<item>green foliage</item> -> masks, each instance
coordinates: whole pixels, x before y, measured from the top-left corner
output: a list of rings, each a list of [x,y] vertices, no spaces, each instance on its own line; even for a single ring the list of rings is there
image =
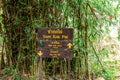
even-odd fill
[[[120,27],[118,30],[118,39],[120,42]]]
[[[2,70],[3,74],[7,74],[11,72],[11,68],[10,67],[6,67],[6,68]]]
[[[33,76],[33,77],[30,78],[30,80],[37,80],[38,78]]]
[[[23,77],[20,75],[14,75],[16,76],[12,79],[15,80],[23,80]]]
[[[109,79],[113,78],[115,71],[114,73],[114,68],[109,67],[111,68],[108,69],[104,68],[104,64],[102,67],[103,61],[102,63],[102,59],[109,57],[109,53],[111,53],[110,48],[102,48],[102,50],[99,50],[98,44],[97,42],[109,32],[108,27],[109,26],[118,23],[117,14],[118,16],[120,8],[120,4],[119,0],[115,7],[114,5],[115,0],[61,0],[29,0],[23,0],[18,2],[14,3],[13,4],[11,0],[5,0],[3,9],[4,15],[8,14],[7,19],[3,17],[4,30],[5,36],[4,34],[5,40],[5,46],[6,53],[5,57],[6,57],[8,61],[10,57],[10,59],[14,60],[9,63],[13,63],[10,65],[16,64],[18,69],[21,71],[29,71],[31,72],[36,71],[37,74],[38,64],[38,59],[36,56],[37,49],[36,48],[36,29],[39,28],[48,27],[67,28],[69,27],[74,29],[74,38],[73,59],[71,60],[72,66],[71,64],[72,70],[72,75],[77,79],[84,80],[81,78],[85,76],[82,75],[86,75],[87,72],[85,71],[90,71],[90,73],[94,72],[95,76],[103,76],[107,79]],[[60,74],[65,76],[67,72],[67,63],[66,59],[44,59],[43,61],[44,65],[43,67],[44,75],[47,75],[47,73],[51,75],[55,75],[55,74],[60,72]],[[10,73],[11,75],[15,75],[13,80],[22,80],[23,76],[19,75],[17,70],[15,69],[11,69],[10,67],[6,67],[3,71],[4,74]],[[37,42],[42,46],[45,44],[41,40]],[[31,80],[36,80],[37,78],[32,76]],[[2,19],[0,15],[0,24]],[[49,80],[53,80],[52,76]],[[5,12],[9,9],[8,13]],[[13,12],[14,14],[9,13],[9,12]],[[10,55],[7,58],[6,55]],[[23,70],[20,70],[22,66]],[[2,41],[1,38],[0,36],[0,41]],[[10,6],[10,9],[7,8]],[[88,77],[90,75],[88,74],[87,74]],[[16,63],[13,62],[16,61]],[[8,64],[7,61],[6,64]],[[11,3],[12,5],[9,4]]]
[[[104,75],[105,73],[106,78],[109,78],[107,79],[111,78],[111,77],[108,71],[104,69],[102,71]]]
[[[26,76],[24,76],[25,74],[22,75],[18,73],[18,70],[14,69],[13,69],[10,67],[6,67],[6,68],[2,70],[3,75],[7,75],[10,76],[8,77],[5,77],[4,80],[8,80],[10,78],[9,77],[13,77],[12,78],[12,80],[37,80],[37,77],[33,76],[29,78]]]
[[[116,74],[115,65],[114,67],[115,63],[113,62],[104,62],[104,65],[107,66],[106,69],[102,69],[102,73],[105,75],[106,79],[116,79],[115,74]]]
[[[39,44],[42,48],[43,45],[43,41],[41,40],[39,40]]]
[[[54,80],[51,76],[49,80]]]

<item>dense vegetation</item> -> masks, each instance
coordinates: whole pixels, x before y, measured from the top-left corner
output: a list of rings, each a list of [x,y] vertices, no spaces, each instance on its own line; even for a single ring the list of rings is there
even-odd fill
[[[112,65],[108,67],[109,63],[114,65],[115,63],[108,62],[104,62],[104,59],[112,53],[112,49],[110,52],[109,50],[113,48],[104,47],[106,48],[101,47],[100,40],[102,40],[105,35],[105,34],[109,32],[109,26],[114,25],[115,25],[119,22],[117,17],[119,12],[120,6],[120,1],[116,0],[116,2],[113,0],[0,0],[0,8],[1,6],[0,13],[0,34],[0,39],[2,47],[3,48],[0,47],[1,51],[0,56],[0,78],[3,79],[4,75],[7,75],[6,79],[7,78],[11,78],[11,80],[30,80],[28,79],[34,80],[38,79],[39,73],[39,59],[37,55],[37,50],[36,46],[37,40],[37,29],[42,27],[45,28],[47,27],[52,28],[50,27],[57,28],[73,28],[74,30],[74,37],[73,42],[74,40],[73,53],[73,57],[71,61],[71,70],[70,74],[72,80],[88,80],[92,79],[93,80],[98,77],[102,77],[106,79],[107,80],[115,80],[115,69]],[[67,79],[67,60],[65,59],[61,59],[57,58],[53,59],[49,59],[45,58],[44,60],[43,58],[43,78],[46,80],[53,80],[54,78],[58,80],[61,78],[63,80]]]

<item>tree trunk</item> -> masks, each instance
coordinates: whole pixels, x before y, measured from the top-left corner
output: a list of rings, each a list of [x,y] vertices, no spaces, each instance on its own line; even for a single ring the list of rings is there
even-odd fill
[[[20,1],[16,0],[3,0],[3,21],[6,37],[5,46],[6,44],[6,48],[5,51],[6,49],[7,60],[11,63],[7,65],[9,66],[13,65],[13,68],[17,68],[18,70],[25,71],[26,73],[30,72],[30,66],[31,66],[33,61],[32,60],[32,55],[36,55],[33,53],[36,53],[36,46],[34,45],[36,40],[36,38],[34,34],[35,34],[35,30],[31,27],[33,26],[32,24],[33,18],[37,17],[35,16],[39,17],[37,11],[38,11],[37,2],[36,4],[35,0],[24,0]],[[26,65],[23,65],[24,64]],[[22,69],[24,70],[21,70]]]

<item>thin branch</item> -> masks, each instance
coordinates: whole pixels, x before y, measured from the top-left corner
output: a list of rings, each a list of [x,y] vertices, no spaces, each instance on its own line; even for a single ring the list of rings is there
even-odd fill
[[[91,45],[96,56],[102,68],[104,69],[104,66],[103,66],[101,61],[100,60],[98,55],[93,45],[94,44],[91,44]],[[93,42],[89,39],[90,43],[91,43]]]
[[[98,18],[96,14],[95,14],[94,10],[88,2],[88,5],[91,11],[96,18],[97,20]]]

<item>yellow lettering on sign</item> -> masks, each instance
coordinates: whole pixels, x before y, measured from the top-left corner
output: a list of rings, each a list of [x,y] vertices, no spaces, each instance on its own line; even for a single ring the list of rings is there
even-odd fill
[[[51,38],[51,35],[43,35],[43,39],[44,38],[48,39]]]
[[[51,50],[50,53],[58,53],[58,50]]]
[[[60,39],[60,36],[58,35],[53,35],[53,38],[56,39]]]
[[[53,41],[53,42],[50,43],[52,44],[56,44],[57,45],[61,43],[57,41]]]
[[[49,44],[48,47],[52,47],[53,46]]]
[[[62,47],[62,45],[57,45],[57,47]]]
[[[68,39],[68,35],[62,35],[62,39]]]
[[[48,34],[62,34],[62,32],[63,34],[62,29],[50,30],[52,29],[48,30],[47,29]]]

